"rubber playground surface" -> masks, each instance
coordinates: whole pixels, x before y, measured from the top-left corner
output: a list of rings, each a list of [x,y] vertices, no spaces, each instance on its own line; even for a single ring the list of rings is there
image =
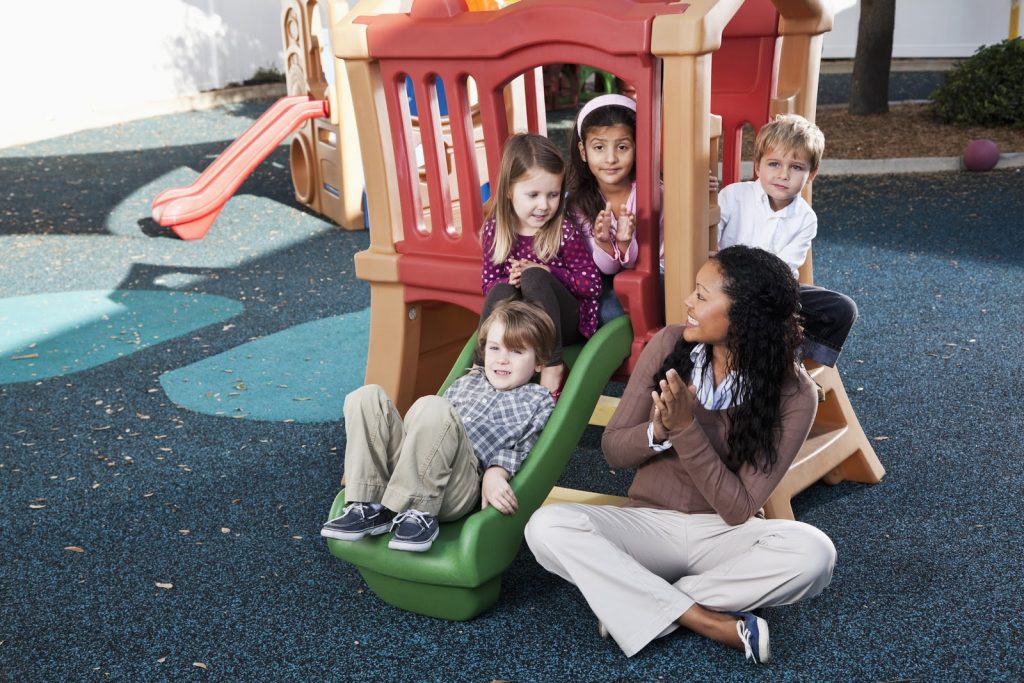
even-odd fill
[[[1024,597],[1015,561],[1024,555],[1021,336],[1024,326],[1023,171],[820,177],[814,184],[820,227],[814,253],[816,281],[854,296],[862,312],[840,364],[847,392],[888,473],[879,485],[816,485],[793,500],[797,517],[828,532],[840,554],[833,583],[821,596],[798,605],[768,609],[774,660],[758,669],[736,652],[681,632],[658,641],[630,660],[598,635],[594,618],[576,590],[540,568],[525,546],[504,579],[502,596],[493,608],[470,622],[445,622],[405,612],[377,600],[354,568],[332,557],[318,534],[339,484],[345,443],[340,409],[345,394],[363,382],[370,289],[353,273],[352,256],[369,245],[366,231],[343,231],[300,207],[293,199],[285,146],[277,148],[240,187],[202,240],[183,242],[151,221],[149,203],[162,189],[188,183],[270,105],[265,101],[128,123],[0,151],[0,516],[0,680],[547,681],[1016,681],[1024,678],[1017,633]],[[559,484],[623,495],[632,474],[609,469],[599,453],[600,429],[590,427]]]

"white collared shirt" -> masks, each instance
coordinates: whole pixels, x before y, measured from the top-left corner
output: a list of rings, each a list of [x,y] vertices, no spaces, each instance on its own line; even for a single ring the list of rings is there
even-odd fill
[[[761,248],[777,255],[790,266],[794,276],[798,276],[798,268],[804,263],[817,229],[816,214],[801,196],[796,197],[789,205],[778,211],[773,211],[767,194],[758,180],[733,183],[723,188],[717,197],[721,213],[718,228],[718,249],[738,244]]]
[[[696,400],[707,410],[724,410],[732,407],[733,386],[737,383],[737,375],[734,371],[726,375],[722,382],[715,386],[713,378],[713,372],[705,372],[705,344],[699,343],[691,350],[690,358],[693,363],[693,368],[691,372],[691,383],[696,389]]]

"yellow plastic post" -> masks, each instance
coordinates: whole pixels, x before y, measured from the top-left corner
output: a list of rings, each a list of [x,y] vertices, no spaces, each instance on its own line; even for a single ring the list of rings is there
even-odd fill
[[[711,114],[710,109],[711,81],[711,53],[720,47],[722,31],[742,4],[742,0],[696,0],[684,14],[659,16],[653,21],[651,53],[663,60],[663,84],[662,117],[664,138],[663,177],[664,182],[663,205],[665,270],[665,321],[668,325],[685,321],[685,297],[709,251],[708,230],[710,219],[707,176],[710,165]]]

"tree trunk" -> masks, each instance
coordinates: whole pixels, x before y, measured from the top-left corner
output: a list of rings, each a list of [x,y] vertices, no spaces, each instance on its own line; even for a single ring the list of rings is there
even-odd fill
[[[884,114],[888,112],[889,73],[892,55],[895,13],[895,0],[861,0],[861,4],[855,58],[851,82],[849,112],[854,115]]]

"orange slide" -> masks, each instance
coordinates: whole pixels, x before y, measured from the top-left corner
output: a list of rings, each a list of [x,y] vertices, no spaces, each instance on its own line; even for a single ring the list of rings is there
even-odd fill
[[[155,197],[152,204],[152,218],[160,225],[171,228],[174,233],[183,240],[201,239],[205,235],[227,201],[256,166],[260,163],[291,133],[308,119],[329,116],[329,106],[327,100],[312,100],[306,95],[280,98],[204,170],[190,186],[165,190]]]

